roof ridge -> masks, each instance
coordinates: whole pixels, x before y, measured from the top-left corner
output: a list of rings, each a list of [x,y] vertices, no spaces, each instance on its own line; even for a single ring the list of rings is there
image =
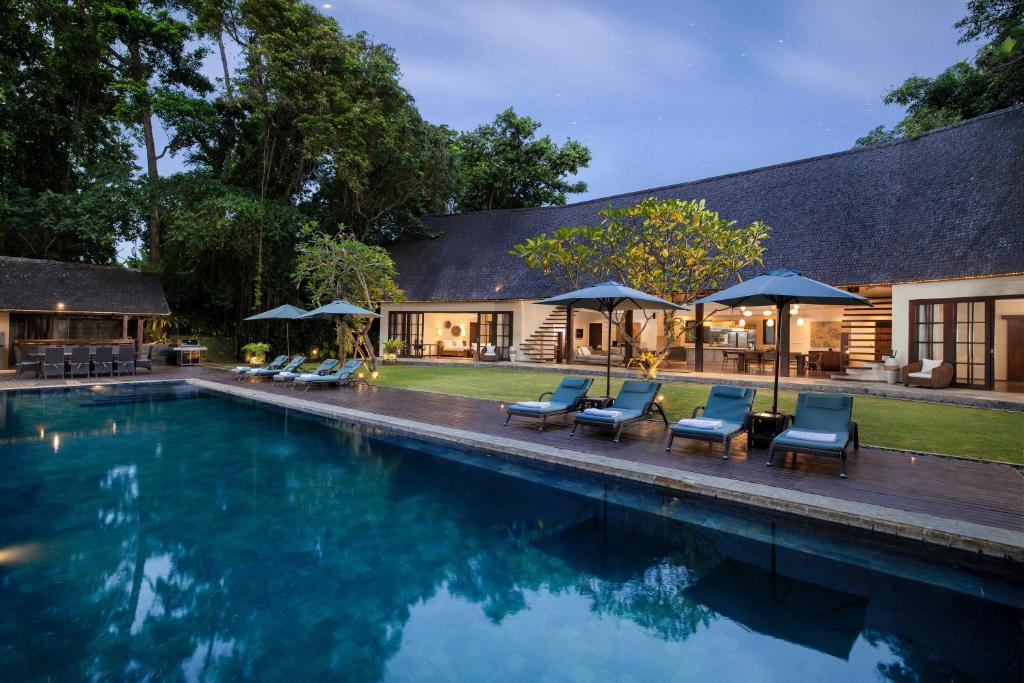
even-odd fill
[[[118,270],[133,272],[145,273],[150,272],[139,268],[131,268],[119,263],[112,265],[107,265],[84,263],[69,261],[63,261],[52,259],[44,259],[16,256],[0,255],[0,260],[52,264],[57,266],[66,267],[95,269]]]
[[[855,154],[871,153],[877,150],[914,143],[926,137],[946,132],[952,129],[975,124],[985,119],[1005,115],[1018,110],[1024,110],[1024,104],[1017,104],[1005,108],[960,121],[923,133],[916,137],[865,147],[854,147],[849,149],[732,172],[638,190],[633,190],[567,204],[505,209],[488,209],[448,214],[440,213],[427,213],[423,217],[451,218],[459,216],[469,216],[492,213],[514,213],[530,211],[560,209],[571,207],[581,207],[601,203],[609,203],[615,199],[642,194],[654,193],[681,188],[691,185],[742,176]]]

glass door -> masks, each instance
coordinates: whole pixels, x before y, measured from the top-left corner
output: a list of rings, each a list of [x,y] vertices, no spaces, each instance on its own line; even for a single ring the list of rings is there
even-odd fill
[[[983,388],[987,386],[987,368],[989,356],[988,319],[985,300],[963,301],[955,303],[955,334],[954,339],[955,349],[954,364],[956,369],[954,381],[957,385]]]
[[[499,358],[504,360],[508,358],[508,350],[512,344],[512,312],[500,312],[496,313],[478,313],[478,347],[488,344],[494,345],[498,349]]]
[[[399,339],[405,342],[400,355],[404,357],[422,357],[424,352],[423,333],[424,317],[423,313],[405,312],[389,312],[388,338]]]

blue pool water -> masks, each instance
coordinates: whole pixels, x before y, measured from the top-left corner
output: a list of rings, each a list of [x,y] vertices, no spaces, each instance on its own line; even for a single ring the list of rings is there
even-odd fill
[[[1019,586],[857,549],[840,539],[819,538],[722,511],[459,452],[374,435],[324,420],[209,393],[181,384],[0,394],[0,679],[103,680],[586,681],[1021,680],[1022,634]]]

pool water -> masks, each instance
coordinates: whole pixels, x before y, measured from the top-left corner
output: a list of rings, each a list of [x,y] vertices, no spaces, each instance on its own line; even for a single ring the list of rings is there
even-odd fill
[[[961,574],[945,588],[924,568],[902,573],[849,547],[850,563],[762,541],[758,520],[519,466],[492,458],[372,434],[314,417],[206,392],[182,383],[0,393],[0,679],[109,680],[581,681],[1022,680],[1022,610],[1016,599],[986,600],[971,594],[972,577]],[[1002,594],[1020,596],[1013,584]]]

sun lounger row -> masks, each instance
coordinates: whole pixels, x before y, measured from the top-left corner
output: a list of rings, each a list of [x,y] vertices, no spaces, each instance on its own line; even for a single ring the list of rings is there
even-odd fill
[[[306,360],[306,356],[298,355],[289,359],[285,356],[279,356],[264,367],[254,368],[247,366],[239,366],[231,370],[240,380],[263,379],[268,378],[275,382],[284,383],[291,383],[292,387],[302,386],[307,390],[312,386],[340,386],[358,383],[369,384],[360,371],[363,363],[360,359],[351,359],[340,366],[338,359],[326,359],[311,373],[303,373],[300,368]]]
[[[513,416],[540,419],[540,430],[544,429],[550,417],[573,413],[572,437],[580,425],[613,430],[618,444],[624,426],[658,413],[668,426],[668,421],[657,398],[661,384],[649,381],[626,381],[612,402],[606,407],[584,407],[592,380],[580,377],[565,377],[554,391],[543,394],[537,400],[514,403],[507,407],[506,426]],[[853,397],[842,395],[799,394],[795,415],[787,417],[787,427],[771,441],[767,465],[772,467],[777,451],[838,457],[841,462],[841,478],[847,478],[847,458],[850,448],[859,449],[858,426],[852,419]],[[671,426],[665,450],[670,451],[676,439],[689,439],[724,444],[723,459],[728,459],[732,439],[747,432],[756,392],[754,388],[716,385],[711,388],[705,405],[696,407],[690,417],[682,419]]]

